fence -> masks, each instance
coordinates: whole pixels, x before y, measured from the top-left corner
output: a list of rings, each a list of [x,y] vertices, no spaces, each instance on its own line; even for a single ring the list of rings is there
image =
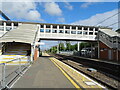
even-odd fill
[[[26,57],[20,57],[22,58],[17,58],[10,61],[4,62],[5,63],[0,63],[0,90],[5,88],[9,88],[15,79],[17,79],[17,77],[21,76],[24,70],[28,68],[27,67],[30,65],[30,61],[29,58],[26,62],[22,63],[21,60]],[[10,63],[14,63],[15,62],[16,63],[17,61],[17,64],[13,65],[14,64],[11,65]]]

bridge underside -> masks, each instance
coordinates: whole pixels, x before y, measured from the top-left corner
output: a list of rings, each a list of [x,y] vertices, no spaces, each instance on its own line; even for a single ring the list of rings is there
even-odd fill
[[[83,40],[71,39],[65,39],[53,38],[40,38],[39,41],[42,40],[47,40],[54,41],[52,40],[59,41],[57,40],[62,41],[75,41],[88,42],[97,42],[97,40]]]

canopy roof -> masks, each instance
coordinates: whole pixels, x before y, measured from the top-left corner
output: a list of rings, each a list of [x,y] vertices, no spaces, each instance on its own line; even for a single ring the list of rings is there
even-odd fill
[[[120,34],[119,33],[109,29],[105,29],[101,31],[107,34],[112,37],[116,36],[119,37],[120,37]]]
[[[38,27],[37,29],[37,25],[33,24],[23,24],[16,29],[12,30],[8,32],[0,38],[0,42],[20,42],[32,44],[34,41]]]

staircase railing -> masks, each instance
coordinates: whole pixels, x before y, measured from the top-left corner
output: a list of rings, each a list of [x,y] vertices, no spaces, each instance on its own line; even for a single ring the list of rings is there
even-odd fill
[[[115,48],[120,50],[120,37],[116,36],[111,36],[101,31],[99,31],[98,34],[98,40],[102,42],[107,45],[107,46],[111,48]]]

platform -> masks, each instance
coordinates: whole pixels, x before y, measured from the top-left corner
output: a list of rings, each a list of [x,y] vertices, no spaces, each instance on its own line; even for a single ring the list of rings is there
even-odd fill
[[[84,87],[84,89],[88,89],[92,88],[98,90],[102,90],[106,89],[105,87],[99,84],[88,77],[72,68],[60,61],[52,57],[46,53],[43,53],[43,56],[38,58],[38,60],[33,63],[33,64],[24,75],[20,78],[13,84],[11,88],[71,88],[75,89],[75,90],[79,88],[79,90],[82,90]]]
[[[49,59],[49,57],[39,57],[41,58],[37,58],[39,59],[35,62],[34,63],[24,75],[14,84],[12,88],[75,88],[73,84],[72,86],[72,84],[63,74]]]

